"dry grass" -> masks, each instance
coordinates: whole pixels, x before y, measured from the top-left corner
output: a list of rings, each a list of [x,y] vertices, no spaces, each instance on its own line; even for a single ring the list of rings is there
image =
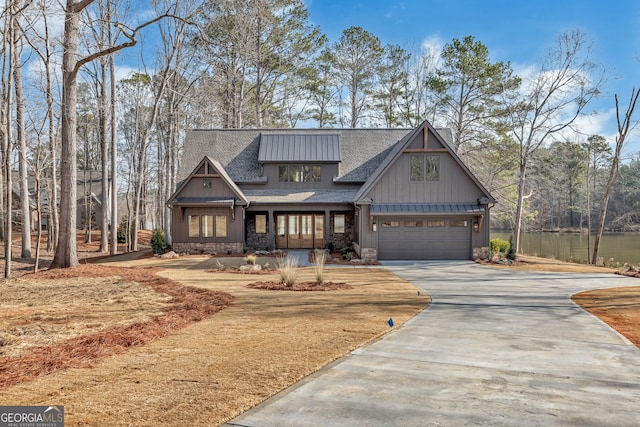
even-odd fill
[[[576,294],[572,297],[573,301],[611,326],[640,348],[640,286],[629,287],[601,289],[583,292]]]
[[[429,304],[428,296],[418,296],[415,287],[381,269],[342,268],[325,270],[326,281],[351,284],[352,289],[329,292],[277,292],[246,288],[249,283],[255,282],[256,276],[230,273],[209,273],[204,270],[215,268],[215,259],[187,258],[174,260],[140,260],[127,263],[139,273],[144,265],[163,266],[162,276],[209,291],[222,291],[233,295],[234,301],[231,306],[211,317],[147,344],[96,362],[92,366],[66,369],[0,391],[0,400],[6,404],[65,404],[66,426],[85,425],[219,425],[348,352],[389,331],[386,321],[391,316],[399,326]],[[299,273],[300,282],[314,281],[313,268],[302,268]],[[259,277],[268,281],[279,281],[276,273]]]
[[[232,299],[228,294],[183,286],[178,283],[156,275],[156,270],[146,269],[139,270],[87,265],[76,269],[56,270],[38,273],[22,278],[14,291],[9,293],[15,298],[13,304],[6,304],[8,315],[3,323],[9,326],[1,332],[9,337],[5,354],[0,360],[0,388],[10,386],[61,370],[81,366],[90,366],[100,359],[122,353],[134,347],[141,346],[210,316],[229,305]],[[39,297],[26,297],[23,288],[39,288],[44,288],[43,296],[51,298],[51,291],[55,290],[55,298],[67,302],[74,308],[65,312],[65,304],[49,303],[48,311],[33,303]],[[17,323],[32,326],[27,330],[44,331],[45,337],[34,337],[30,334],[20,335],[12,325]],[[114,286],[101,288],[105,281],[96,279],[107,278],[116,282]],[[86,287],[86,293],[77,285],[79,277]],[[26,300],[26,307],[36,307],[35,315],[21,304]],[[123,290],[118,289],[118,283],[123,283]],[[47,315],[43,312],[57,313],[57,315]]]

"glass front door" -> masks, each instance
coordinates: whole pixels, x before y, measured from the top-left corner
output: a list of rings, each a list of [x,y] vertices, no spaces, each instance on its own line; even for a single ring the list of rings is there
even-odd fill
[[[276,240],[276,246],[278,249],[315,248],[324,248],[324,215],[304,214],[280,214],[276,216],[277,231]]]

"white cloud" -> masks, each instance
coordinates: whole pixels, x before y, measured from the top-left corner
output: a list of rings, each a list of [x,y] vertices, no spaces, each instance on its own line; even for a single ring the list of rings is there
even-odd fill
[[[442,50],[445,44],[444,40],[438,35],[432,35],[423,40],[421,44],[424,54],[433,58],[435,64],[438,64],[440,61]]]

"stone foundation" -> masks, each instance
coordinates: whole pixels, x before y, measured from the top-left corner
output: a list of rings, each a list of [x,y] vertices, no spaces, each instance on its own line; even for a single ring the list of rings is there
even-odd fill
[[[473,259],[488,259],[489,257],[490,251],[489,247],[474,247],[473,250]]]
[[[375,248],[361,248],[359,254],[360,258],[364,261],[372,261],[377,260],[377,249]]]
[[[187,243],[183,242],[174,242],[172,246],[173,251],[177,253],[202,254],[209,254],[214,253],[221,254],[230,252],[231,253],[243,253],[243,243],[209,242],[191,242]]]

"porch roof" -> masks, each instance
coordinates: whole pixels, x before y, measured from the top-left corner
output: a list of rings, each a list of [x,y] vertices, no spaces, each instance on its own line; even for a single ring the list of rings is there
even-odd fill
[[[307,204],[318,203],[352,203],[357,190],[315,190],[295,191],[279,189],[267,189],[263,190],[243,190],[245,196],[251,203],[262,204],[270,204],[303,203]]]
[[[485,213],[483,206],[471,203],[428,203],[424,204],[371,204],[371,214],[388,215],[404,215],[439,214],[451,215],[456,214],[464,214],[481,215]]]
[[[197,206],[233,206],[236,204],[242,205],[242,202],[238,203],[235,199],[230,198],[202,197],[179,197],[174,200],[172,204],[186,206],[184,205]]]

